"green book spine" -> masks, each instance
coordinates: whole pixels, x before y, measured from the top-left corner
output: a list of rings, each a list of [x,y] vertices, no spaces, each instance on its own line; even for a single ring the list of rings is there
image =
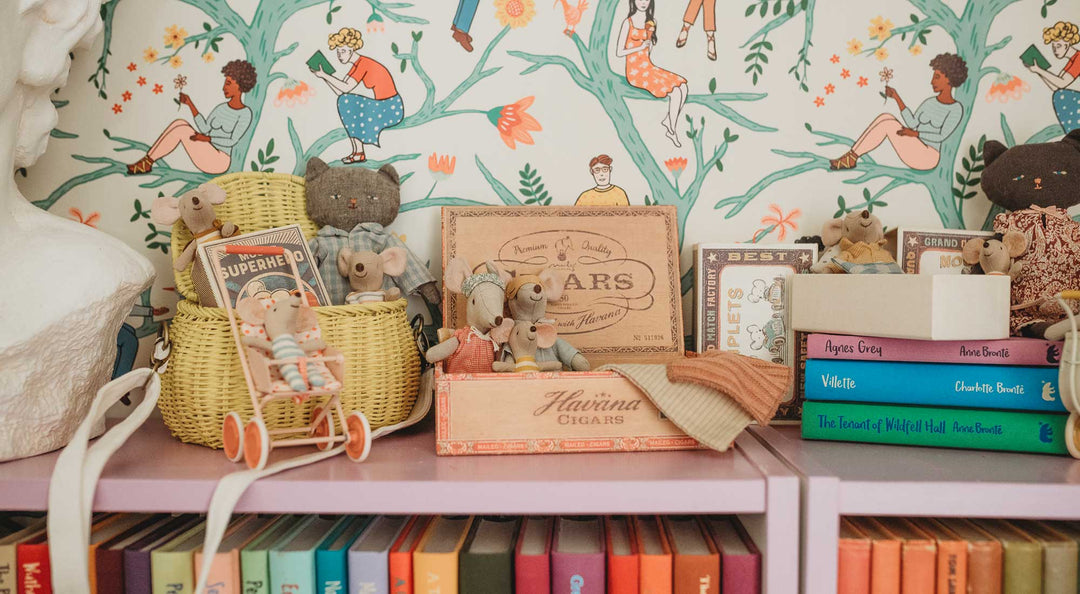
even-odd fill
[[[1042,585],[1042,552],[1039,543],[1018,541],[1003,541],[1003,547],[1004,567],[1003,572],[1003,594],[1026,594],[1036,592],[1043,592]]]
[[[194,590],[193,557],[192,552],[163,552],[153,551],[151,555],[152,594],[191,594]]]
[[[804,405],[802,432],[804,438],[811,439],[1009,451],[1068,455],[1064,437],[1068,416],[1063,414],[905,406],[856,404],[840,402],[821,402],[807,401]]]
[[[268,551],[264,549],[256,550],[241,550],[241,572],[243,588],[243,594],[270,594]]]

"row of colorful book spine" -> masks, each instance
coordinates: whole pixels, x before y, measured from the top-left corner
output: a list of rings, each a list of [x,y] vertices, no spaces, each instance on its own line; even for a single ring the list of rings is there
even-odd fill
[[[841,519],[838,561],[838,594],[961,593],[976,594],[1077,592],[1080,587],[1078,576],[1078,551],[1080,547],[1080,522],[1009,521],[997,519],[848,517]]]
[[[1058,381],[1062,343],[1023,338],[983,341],[926,341],[812,333],[807,340],[802,433],[808,439],[915,445],[1067,455],[1069,451],[1068,413]]]
[[[89,552],[89,575],[93,594],[186,594],[194,592],[196,576],[204,565],[210,566],[206,592],[221,594],[324,594],[454,594],[459,593],[576,594],[666,594],[756,594],[761,590],[761,554],[736,517],[730,516],[643,516],[573,517],[241,515],[232,520],[216,554],[207,560],[201,552],[206,530],[205,517],[189,515],[145,514],[97,514],[92,523]],[[45,520],[4,517],[0,523],[0,591],[21,594],[52,594],[52,588]]]

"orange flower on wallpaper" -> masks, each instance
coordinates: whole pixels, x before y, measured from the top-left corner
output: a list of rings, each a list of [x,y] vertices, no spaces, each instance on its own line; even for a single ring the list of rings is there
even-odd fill
[[[279,107],[284,104],[291,108],[298,104],[305,104],[309,98],[315,95],[314,91],[306,82],[293,79],[288,79],[279,90],[274,100],[274,106]]]
[[[178,48],[183,45],[188,34],[186,30],[176,25],[172,25],[166,28],[166,33],[164,36],[164,43],[165,47],[173,47]]]
[[[915,45],[911,47],[910,46],[909,51],[913,56],[917,56],[921,54],[923,50],[923,49],[921,45]]]
[[[888,50],[884,47],[880,47],[874,52],[874,56],[880,61],[885,61],[889,56]]]
[[[368,33],[380,33],[385,31],[385,26],[383,20],[369,20],[366,25],[366,29]]]
[[[664,163],[667,168],[673,175],[677,179],[686,168],[688,164],[688,160],[684,157],[675,157],[664,161]]]
[[[439,181],[443,181],[451,176],[454,172],[456,165],[456,157],[451,155],[440,155],[433,153],[429,156],[428,163],[429,170],[434,178]]]
[[[881,16],[878,16],[870,20],[871,24],[868,29],[870,38],[873,39],[878,39],[882,41],[886,40],[891,34],[894,24],[888,19]]]
[[[183,63],[182,58],[178,55],[174,55],[168,61],[169,65],[175,69],[180,67]]]
[[[769,209],[773,214],[762,217],[761,223],[768,226],[774,226],[773,231],[777,232],[777,240],[782,241],[786,238],[788,228],[793,232],[798,230],[798,224],[796,220],[801,214],[800,209],[792,209],[786,216],[777,204],[770,204]]]
[[[204,54],[203,53],[202,58],[205,63],[210,63],[214,61],[215,57],[216,56],[212,53],[208,52]]]
[[[531,96],[520,99],[515,103],[494,108],[487,112],[488,120],[498,129],[501,139],[511,149],[516,149],[516,142],[532,145],[534,141],[529,132],[542,131],[540,123],[525,110],[533,104],[535,98]]]
[[[149,63],[155,61],[158,57],[158,52],[155,48],[151,47],[147,47],[143,52],[143,57],[145,61]]]
[[[526,26],[536,15],[534,0],[495,0],[494,4],[496,8],[496,17],[502,26],[508,26],[511,28],[520,28]]]
[[[856,55],[860,53],[863,49],[863,45],[861,41],[854,38],[847,42],[847,52],[852,55]]]
[[[1006,73],[1002,73],[998,75],[985,96],[986,103],[996,100],[1002,103],[1006,103],[1010,100],[1018,100],[1022,98],[1024,94],[1030,91],[1030,87],[1028,83],[1017,77]]]
[[[825,105],[825,101],[823,97],[819,96],[817,96],[814,100],[814,102],[815,106],[819,107],[823,107]]]
[[[81,210],[75,207],[71,207],[69,210],[69,218],[75,221],[97,229],[97,224],[100,219],[100,214],[97,212],[92,212],[84,216]]]

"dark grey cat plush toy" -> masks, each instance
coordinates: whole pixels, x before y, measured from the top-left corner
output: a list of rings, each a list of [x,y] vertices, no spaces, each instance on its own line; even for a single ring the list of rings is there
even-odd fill
[[[305,177],[308,215],[321,228],[309,244],[321,276],[334,304],[343,304],[351,289],[347,278],[340,275],[337,267],[338,255],[343,247],[355,252],[367,251],[381,253],[392,247],[408,248],[385,228],[395,220],[400,206],[400,177],[389,163],[376,170],[359,167],[331,167],[316,157],[307,162]],[[431,305],[439,305],[441,298],[434,278],[423,263],[409,250],[404,273],[397,277],[386,275],[383,290],[398,287],[403,295],[419,294]],[[431,307],[433,315],[439,308]]]
[[[1040,144],[1020,145],[1008,149],[997,141],[986,141],[984,149],[985,169],[982,176],[982,187],[991,202],[1009,211],[997,215],[994,220],[994,231],[1000,234],[1021,233],[1026,240],[1027,249],[1017,261],[1021,266],[1012,283],[1013,312],[1009,321],[1012,334],[1061,340],[1068,322],[1062,321],[1065,314],[1052,297],[1060,291],[1080,289],[1080,225],[1070,217],[1066,209],[1080,203],[1080,130],[1075,130],[1060,141]]]

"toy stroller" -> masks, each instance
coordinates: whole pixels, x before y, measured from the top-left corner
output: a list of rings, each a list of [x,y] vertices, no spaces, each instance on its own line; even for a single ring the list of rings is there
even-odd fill
[[[306,301],[303,285],[292,252],[281,247],[228,245],[224,249],[226,254],[246,254],[285,257],[298,288],[287,296],[275,299],[243,298],[234,308],[230,298],[223,298],[254,409],[254,417],[243,425],[239,412],[229,412],[224,419],[222,433],[225,454],[233,462],[244,459],[250,469],[265,468],[271,449],[315,444],[321,451],[343,442],[346,455],[356,463],[365,460],[371,449],[371,430],[367,418],[359,410],[344,414],[339,397],[344,373],[344,357],[338,350],[322,342],[315,315]],[[263,408],[274,400],[291,399],[298,405],[310,398],[326,397],[325,401],[313,409],[308,426],[268,430],[263,417]],[[219,284],[224,285],[220,262],[213,260],[213,271]],[[222,285],[222,295],[228,294]]]

